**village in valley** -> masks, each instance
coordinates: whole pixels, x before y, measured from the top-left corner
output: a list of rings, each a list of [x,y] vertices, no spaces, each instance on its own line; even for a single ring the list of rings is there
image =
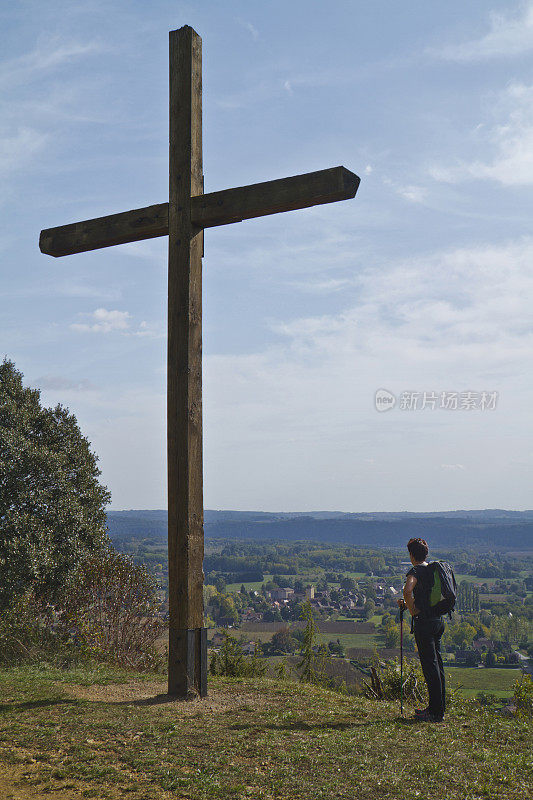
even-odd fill
[[[399,551],[349,547],[336,544],[215,541],[208,542],[205,561],[204,607],[210,652],[217,653],[228,637],[237,640],[245,656],[255,655],[274,665],[283,657],[294,664],[302,646],[306,606],[311,610],[317,629],[315,649],[328,656],[326,667],[349,683],[357,681],[359,667],[370,664],[374,658],[394,658],[399,655],[400,633],[398,603],[410,564]],[[489,692],[501,693],[502,674],[508,684],[522,671],[530,672],[533,653],[531,622],[533,615],[533,557],[456,552],[438,554],[453,564],[459,585],[456,612],[448,619],[443,644],[445,662],[463,682],[472,669],[486,668],[471,682]],[[165,548],[156,538],[125,538],[118,545],[151,571],[158,584],[161,617],[168,618]],[[403,644],[406,658],[414,658],[417,652],[405,618]]]

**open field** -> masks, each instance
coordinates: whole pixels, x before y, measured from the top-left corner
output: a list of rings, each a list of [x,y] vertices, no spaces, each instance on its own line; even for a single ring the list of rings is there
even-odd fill
[[[232,583],[226,585],[226,592],[230,593],[233,592],[239,592],[243,584],[247,591],[259,591],[262,585],[267,582],[272,580],[273,575],[264,575],[264,581],[248,582],[244,582],[244,585],[242,582]]]
[[[481,584],[485,583],[491,585],[497,580],[494,578],[481,578],[476,576],[464,574],[457,574],[456,572],[455,577],[458,584],[463,581],[474,584]]]
[[[451,710],[446,725],[431,725],[398,718],[398,704],[345,696],[312,686],[261,679],[211,679],[208,700],[176,701],[166,695],[164,677],[132,675],[126,684],[122,672],[113,683],[113,676],[54,670],[23,669],[0,670],[0,797],[21,800],[73,800],[77,798],[152,800],[221,800],[225,798],[263,800],[349,800],[404,800],[409,797],[449,800],[524,800],[530,786],[531,725],[483,711],[468,703]]]
[[[356,648],[364,648],[369,650],[369,657],[374,648],[384,647],[383,637],[377,634],[366,633],[356,634],[318,633],[317,638],[318,642],[327,644],[331,640],[335,641],[339,640],[345,649]]]
[[[452,687],[461,686],[460,692],[462,696],[472,697],[481,692],[493,694],[501,698],[512,696],[516,679],[520,677],[521,673],[520,669],[485,669],[453,667],[445,670],[446,676],[450,681]]]

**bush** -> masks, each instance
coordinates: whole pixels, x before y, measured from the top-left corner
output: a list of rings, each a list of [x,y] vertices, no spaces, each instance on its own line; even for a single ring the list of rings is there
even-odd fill
[[[66,667],[83,659],[83,655],[67,625],[58,617],[54,609],[35,599],[31,592],[27,592],[10,607],[0,613],[0,664],[7,666],[16,666],[46,662],[55,666]]]
[[[476,704],[480,706],[491,706],[497,703],[498,700],[495,694],[481,691],[476,694],[475,699]]]
[[[533,681],[530,675],[525,675],[517,681],[514,688],[514,694],[513,701],[516,708],[517,716],[524,718],[531,718],[533,715]]]
[[[262,662],[260,658],[260,651],[257,644],[253,656],[245,656],[243,652],[241,643],[235,638],[224,632],[224,640],[219,653],[213,653],[210,660],[209,670],[212,675],[216,675],[230,677],[260,677],[264,675],[266,670],[266,662]]]
[[[162,667],[163,659],[155,647],[156,640],[161,636],[166,625],[158,613],[158,601],[155,582],[144,567],[135,565],[130,558],[109,548],[102,553],[87,557],[77,568],[63,594],[65,617],[77,633],[81,647],[94,658],[137,670],[156,670]]]
[[[367,694],[373,698],[391,700],[400,699],[401,695],[402,681],[399,659],[392,659],[386,662],[375,661],[374,665],[371,669],[371,686],[366,682]],[[411,661],[404,664],[403,675],[403,697],[405,701],[422,702],[426,694],[426,688],[421,668],[418,662]]]

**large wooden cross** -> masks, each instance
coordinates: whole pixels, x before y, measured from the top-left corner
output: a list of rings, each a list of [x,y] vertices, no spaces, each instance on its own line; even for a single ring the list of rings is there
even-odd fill
[[[167,424],[168,474],[169,640],[168,692],[183,697],[207,694],[207,639],[203,619],[203,568],[202,375],[202,265],[204,228],[232,223],[255,217],[354,198],[360,179],[342,166],[282,179],[204,194],[202,159],[202,89],[201,38],[190,26],[170,32],[169,183],[169,202],[41,231],[39,245],[43,253],[57,257],[165,235],[169,236]]]

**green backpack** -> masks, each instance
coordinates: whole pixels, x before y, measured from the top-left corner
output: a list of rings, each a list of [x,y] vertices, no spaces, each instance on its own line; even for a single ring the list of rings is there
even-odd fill
[[[450,618],[456,602],[457,594],[457,586],[453,570],[447,562],[441,561],[429,562],[427,567],[416,570],[417,583],[421,583],[417,590],[416,604],[420,609],[422,617],[433,618],[449,614]]]

